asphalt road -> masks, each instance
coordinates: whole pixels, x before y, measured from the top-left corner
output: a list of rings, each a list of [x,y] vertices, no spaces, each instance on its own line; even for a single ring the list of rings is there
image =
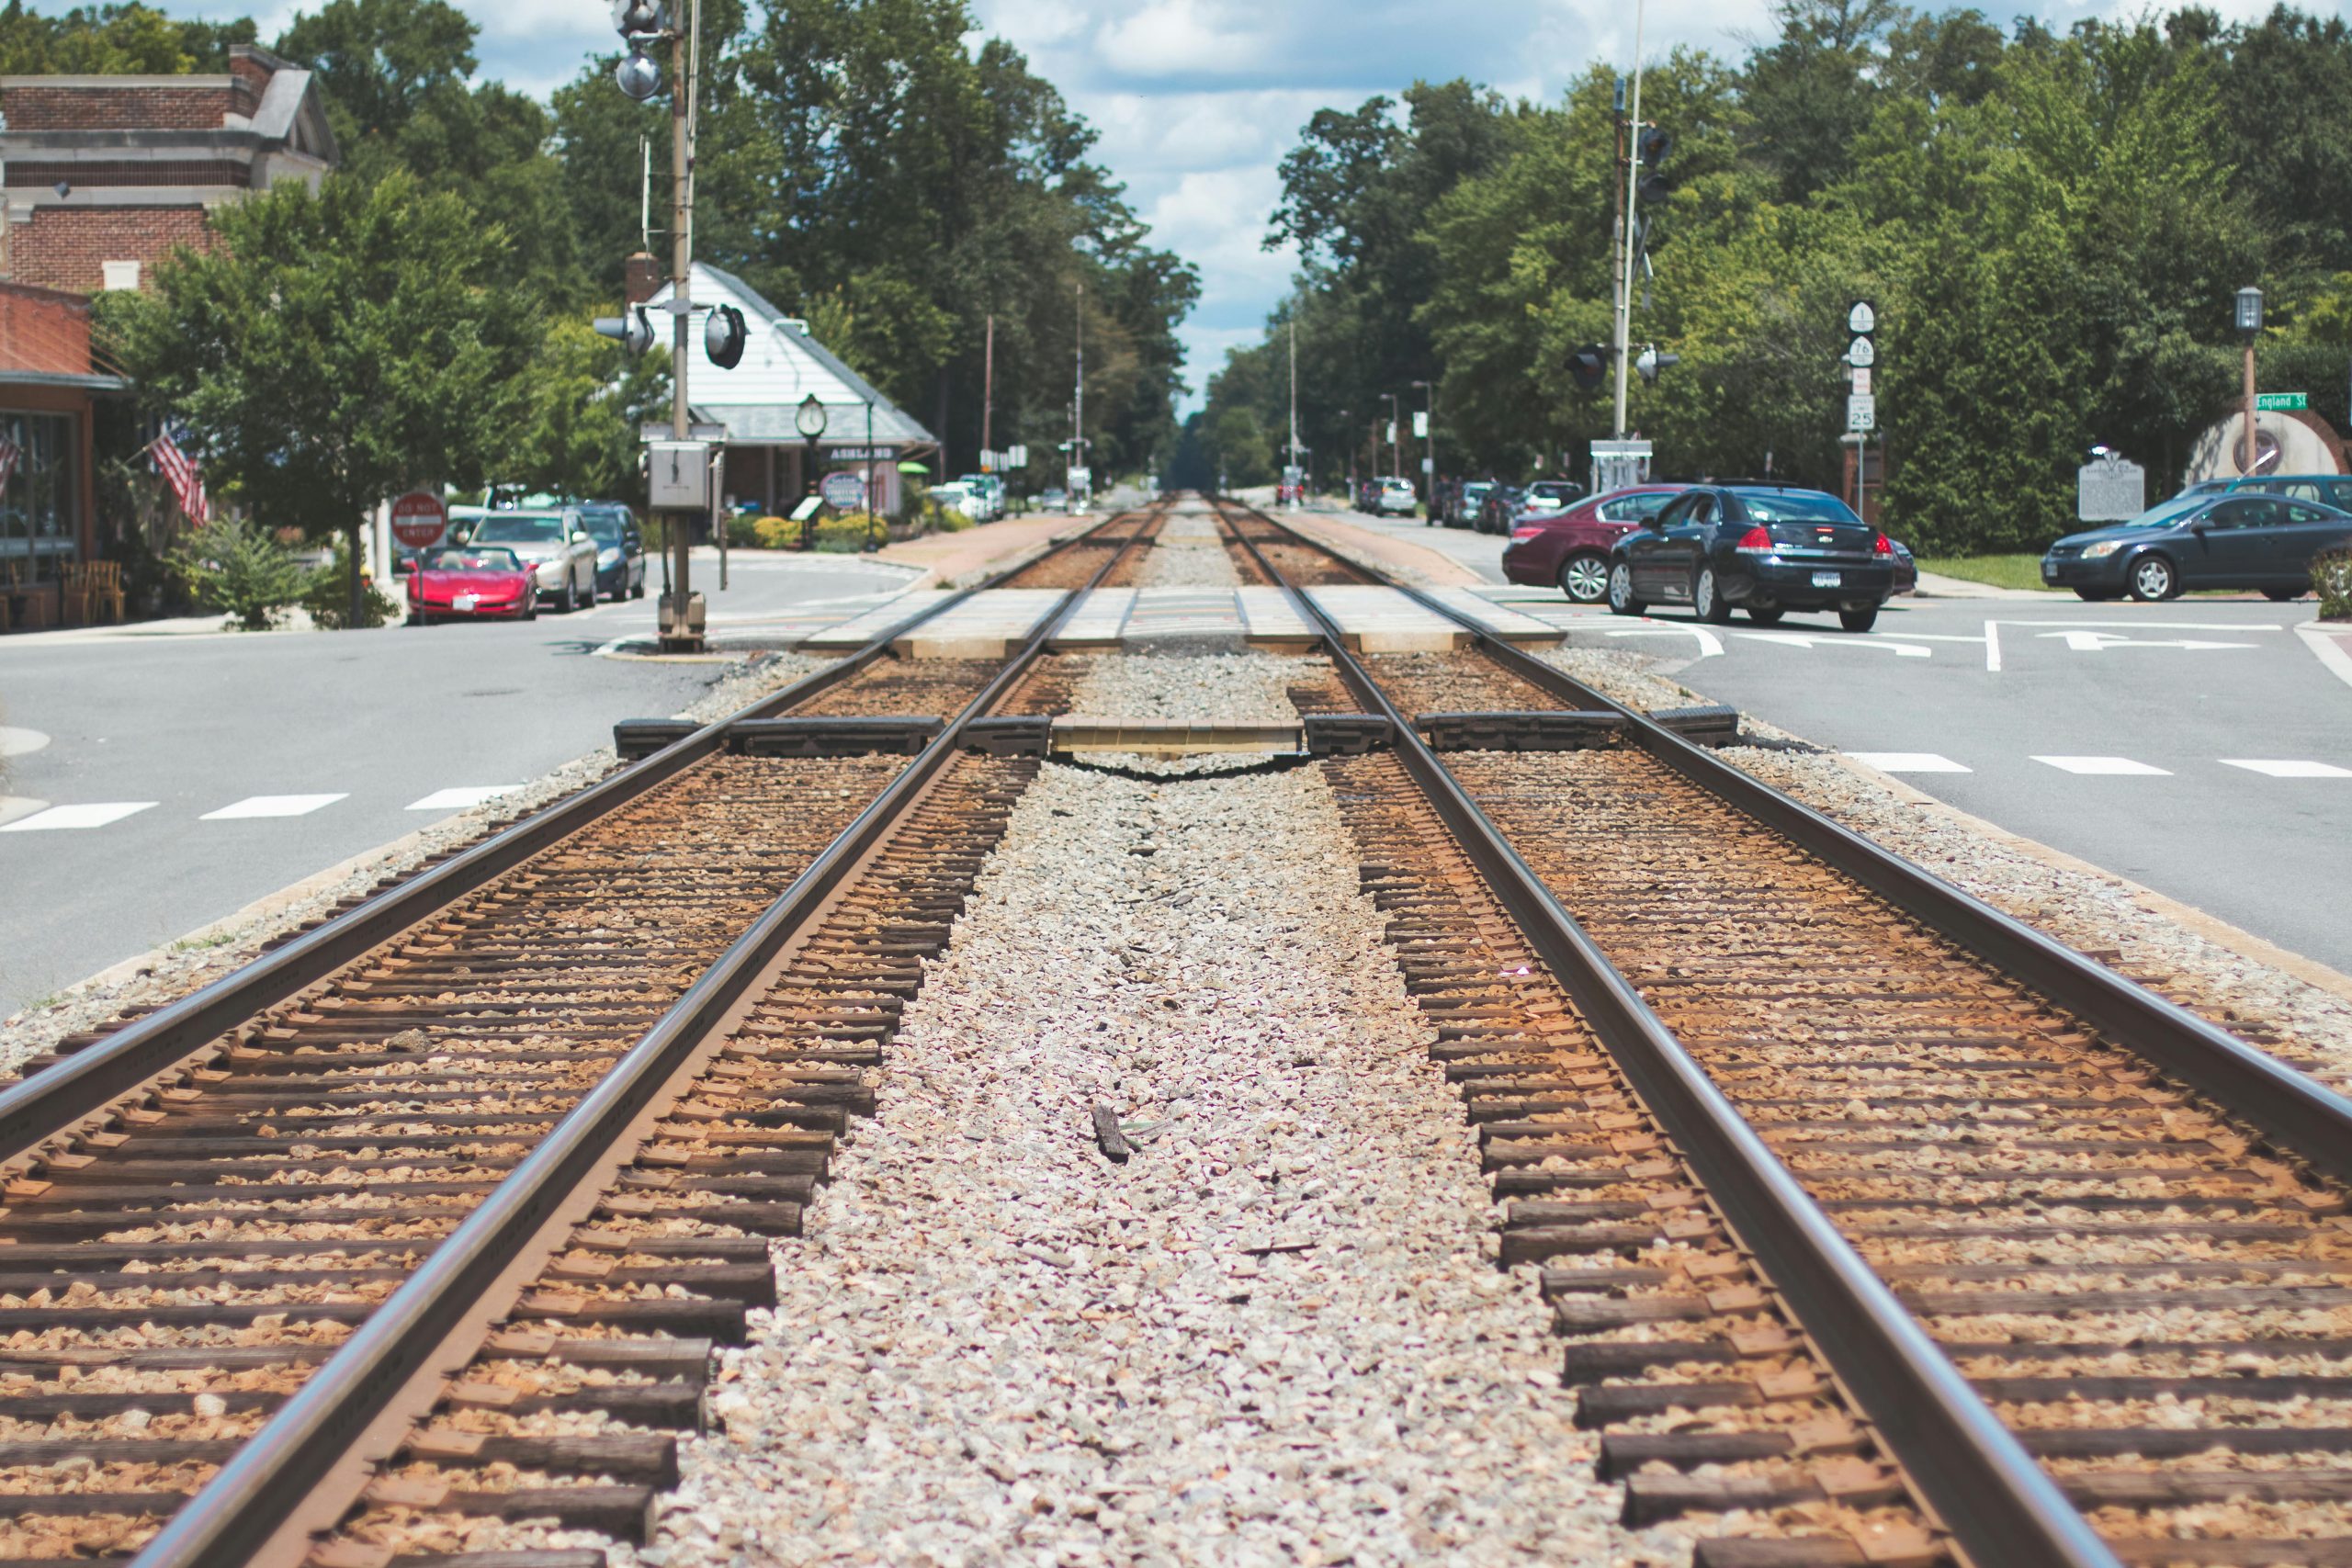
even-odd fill
[[[1664,671],[1706,700],[1731,704],[1820,744],[1861,755],[1941,800],[2151,887],[2340,970],[2352,972],[2352,923],[2341,912],[2352,865],[2352,687],[2329,671],[2293,629],[2313,620],[2314,603],[2191,597],[2158,604],[2087,604],[2065,595],[1994,599],[1896,599],[1866,637],[1841,633],[1832,617],[1792,615],[1775,628],[1703,626],[1684,610],[1628,621],[1599,609],[1578,612],[1571,639],[1578,645],[1636,649],[1665,659]],[[1498,582],[1502,537],[1349,513],[1346,521],[1439,549]],[[1527,590],[1547,604],[1561,604],[1555,591]]]
[[[698,697],[720,669],[714,663],[665,663],[594,657],[599,648],[653,628],[652,597],[521,623],[456,625],[334,634],[90,636],[83,633],[0,637],[0,816],[28,823],[28,802],[140,808],[96,827],[0,832],[0,1016],[100,969],[181,936],[271,892],[451,814],[464,802],[419,807],[438,794],[526,783],[605,743],[616,719],[672,714]],[[872,601],[910,580],[913,570],[842,557],[738,558],[726,593],[716,592],[716,559],[695,566],[716,634],[792,620],[820,603]],[[297,814],[206,817],[227,808]]]

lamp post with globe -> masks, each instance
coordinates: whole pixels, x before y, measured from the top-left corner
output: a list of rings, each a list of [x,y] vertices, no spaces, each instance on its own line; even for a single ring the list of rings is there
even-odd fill
[[[803,466],[802,527],[802,549],[811,548],[815,509],[806,505],[807,501],[818,493],[819,441],[827,428],[828,415],[824,405],[812,391],[797,406],[795,418],[796,427],[807,443],[806,459]]]

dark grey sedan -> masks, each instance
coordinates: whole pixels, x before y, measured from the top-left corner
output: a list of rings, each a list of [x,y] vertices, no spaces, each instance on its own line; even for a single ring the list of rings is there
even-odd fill
[[[2310,559],[2319,551],[2352,546],[2352,513],[2321,502],[2240,491],[2229,493],[2177,496],[2130,520],[2065,536],[2052,545],[2041,562],[2044,583],[2070,589],[2086,601],[2116,600],[2126,593],[2143,602],[2169,599],[2188,589],[2256,589],[2273,600],[2291,600],[2310,591]]]

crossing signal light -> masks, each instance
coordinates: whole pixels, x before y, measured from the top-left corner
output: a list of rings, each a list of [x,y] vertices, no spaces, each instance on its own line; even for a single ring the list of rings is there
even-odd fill
[[[633,356],[643,355],[651,345],[654,339],[654,330],[643,306],[630,307],[622,316],[594,318],[593,328],[598,334],[619,341],[627,352]]]
[[[1603,382],[1607,362],[1606,351],[1598,344],[1588,344],[1574,351],[1567,356],[1567,367],[1577,388],[1586,392],[1598,390]]]
[[[1636,359],[1634,367],[1645,382],[1655,384],[1661,370],[1679,363],[1679,355],[1661,352],[1653,345],[1646,345]]]
[[[740,363],[747,344],[747,327],[742,311],[731,305],[719,305],[713,310],[706,322],[705,342],[706,353],[712,364],[721,368],[732,368]]]
[[[1641,131],[1637,139],[1637,161],[1645,171],[1636,185],[1639,198],[1645,202],[1661,202],[1670,192],[1670,183],[1663,172],[1663,167],[1672,150],[1672,136],[1657,126],[1646,126]]]

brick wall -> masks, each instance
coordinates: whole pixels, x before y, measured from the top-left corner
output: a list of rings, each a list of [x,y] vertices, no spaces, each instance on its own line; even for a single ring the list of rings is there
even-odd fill
[[[11,131],[106,130],[218,130],[228,113],[251,117],[259,101],[260,90],[253,80],[243,74],[231,78],[192,78],[184,85],[87,86],[63,84],[20,83],[9,87],[0,104]]]
[[[92,370],[88,302],[29,288],[0,285],[0,369],[87,376]]]
[[[103,262],[113,260],[141,261],[141,286],[148,286],[153,265],[182,244],[201,247],[210,242],[204,208],[192,204],[187,208],[85,209],[46,207],[34,209],[31,221],[13,224],[8,237],[10,276],[17,283],[84,294],[95,294],[104,288]]]
[[[8,188],[26,190],[47,189],[62,180],[77,190],[107,187],[203,186],[244,186],[252,176],[252,165],[233,159],[195,160],[170,162],[89,159],[66,161],[11,160],[6,165],[6,184]]]

